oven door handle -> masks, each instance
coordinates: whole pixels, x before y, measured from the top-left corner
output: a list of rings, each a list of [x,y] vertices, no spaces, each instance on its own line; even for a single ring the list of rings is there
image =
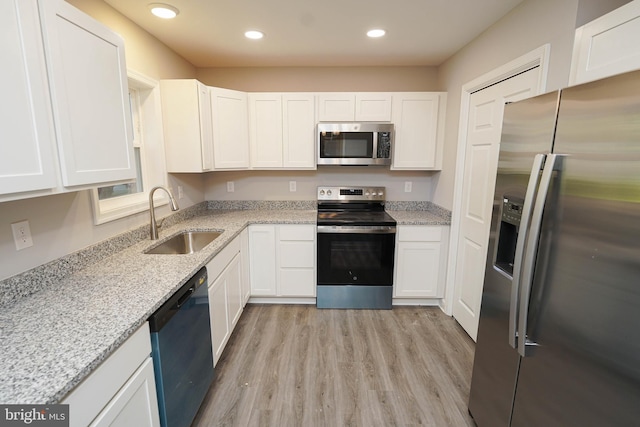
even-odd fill
[[[348,233],[355,234],[353,233],[366,234],[392,234],[396,233],[396,226],[317,226],[317,233]]]

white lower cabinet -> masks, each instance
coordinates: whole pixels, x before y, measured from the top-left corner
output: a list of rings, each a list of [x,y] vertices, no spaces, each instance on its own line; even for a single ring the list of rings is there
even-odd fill
[[[209,279],[208,286],[211,328],[214,366],[219,359],[233,330],[239,319],[244,305],[242,297],[241,268],[241,238],[236,238],[231,242],[213,259],[206,265]]]
[[[394,289],[394,298],[444,298],[446,266],[449,226],[414,226],[402,225],[398,227],[396,250],[395,274]]]
[[[69,427],[103,426],[126,427],[130,426],[153,427],[160,426],[159,415],[151,351],[150,335],[148,323],[145,323],[129,338],[90,375],[85,379],[67,396],[60,403],[69,404]]]
[[[250,225],[249,230],[249,248],[251,296],[280,297],[315,297],[316,291],[316,272],[315,268],[316,232],[315,225]]]
[[[241,278],[242,300],[242,304],[244,308],[251,295],[250,276],[249,253],[249,232],[248,228],[244,228],[240,235],[241,253],[240,265],[241,263]]]

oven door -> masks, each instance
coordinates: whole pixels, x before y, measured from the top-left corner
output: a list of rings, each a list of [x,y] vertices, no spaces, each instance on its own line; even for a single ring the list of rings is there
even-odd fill
[[[318,226],[317,243],[317,286],[331,285],[391,286],[393,282],[394,252],[395,244],[395,227],[335,226]]]

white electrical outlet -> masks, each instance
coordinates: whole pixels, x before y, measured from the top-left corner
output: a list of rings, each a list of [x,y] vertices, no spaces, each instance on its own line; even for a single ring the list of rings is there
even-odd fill
[[[406,192],[412,192],[412,183],[411,181],[407,181],[406,183],[405,181],[404,190]]]
[[[184,195],[183,187],[181,186],[179,186],[177,187],[178,191],[178,199],[183,199]]]
[[[234,192],[234,182],[232,181],[228,181],[227,184],[227,192]]]
[[[22,221],[11,224],[16,250],[21,250],[33,246],[33,243],[30,230],[29,223],[26,219]]]
[[[297,184],[296,181],[289,181],[289,191],[292,192],[296,192],[297,188]]]

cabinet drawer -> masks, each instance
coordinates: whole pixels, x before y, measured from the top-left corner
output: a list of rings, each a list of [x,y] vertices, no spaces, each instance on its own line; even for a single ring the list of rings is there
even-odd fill
[[[279,227],[279,240],[284,241],[315,241],[315,232],[316,234],[315,226],[309,225],[283,225]]]
[[[413,241],[441,241],[442,237],[442,227],[438,226],[398,226],[398,236],[397,234],[398,241],[404,241],[408,242]]]
[[[240,252],[240,239],[236,237],[211,260],[207,265],[207,271],[209,279],[209,283],[212,283],[219,276],[236,254]]]

